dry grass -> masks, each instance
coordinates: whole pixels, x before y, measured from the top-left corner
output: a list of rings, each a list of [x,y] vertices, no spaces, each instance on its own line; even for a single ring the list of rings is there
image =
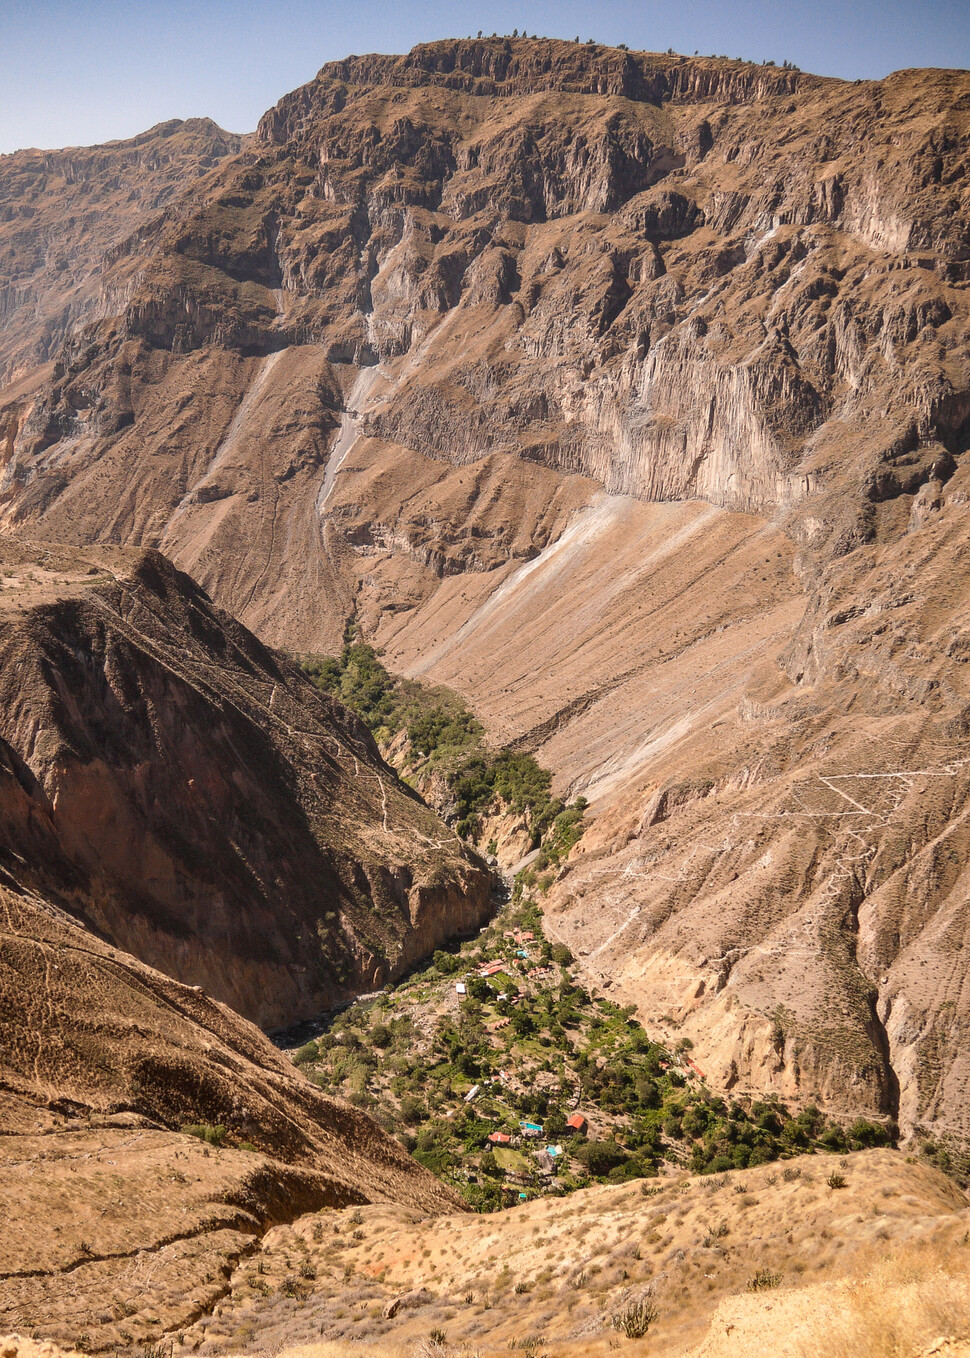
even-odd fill
[[[928,1245],[897,1252],[877,1264],[862,1278],[834,1286],[827,1302],[819,1309],[812,1336],[803,1347],[804,1358],[815,1358],[823,1352],[829,1358],[917,1358],[941,1340],[956,1341],[970,1353],[970,1247],[963,1245],[947,1247]],[[961,1352],[951,1345],[949,1353]]]
[[[951,1317],[969,1313],[960,1273],[970,1262],[970,1245],[961,1244],[970,1222],[967,1198],[940,1174],[895,1152],[876,1150],[848,1156],[846,1189],[836,1193],[825,1187],[826,1157],[805,1156],[787,1177],[770,1168],[710,1179],[662,1180],[648,1199],[637,1188],[598,1186],[564,1200],[544,1199],[499,1215],[420,1219],[413,1210],[375,1205],[354,1209],[363,1218],[366,1241],[351,1240],[351,1209],[313,1214],[267,1233],[259,1253],[261,1275],[252,1260],[242,1263],[215,1314],[193,1327],[174,1357],[191,1350],[200,1358],[278,1354],[298,1358],[419,1358],[436,1330],[445,1340],[429,1348],[429,1358],[503,1358],[531,1337],[541,1339],[540,1358],[606,1358],[619,1347],[628,1358],[744,1358],[767,1352],[774,1358],[924,1357],[928,1340],[963,1333]],[[642,1299],[658,1310],[646,1337],[634,1340],[616,1332],[611,1320]],[[857,1335],[879,1324],[889,1333],[883,1348],[860,1349]],[[326,1255],[335,1229],[347,1239],[338,1261]],[[289,1278],[305,1284],[306,1296],[297,1300],[281,1291]],[[899,1294],[896,1309],[880,1299],[879,1288]],[[317,1277],[304,1281],[297,1268],[309,1260]],[[751,1289],[757,1277],[770,1276],[771,1287]],[[745,1208],[737,1182],[757,1201]],[[938,1358],[953,1358],[960,1350],[942,1350]],[[581,1237],[576,1219],[590,1227]]]

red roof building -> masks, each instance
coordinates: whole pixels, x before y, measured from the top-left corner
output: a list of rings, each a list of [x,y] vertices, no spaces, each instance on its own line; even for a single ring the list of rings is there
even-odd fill
[[[566,1122],[566,1127],[570,1132],[581,1135],[586,1133],[588,1126],[587,1120],[580,1113],[574,1113]]]
[[[510,1135],[497,1131],[490,1134],[487,1139],[492,1145],[502,1145],[509,1144],[511,1139]]]

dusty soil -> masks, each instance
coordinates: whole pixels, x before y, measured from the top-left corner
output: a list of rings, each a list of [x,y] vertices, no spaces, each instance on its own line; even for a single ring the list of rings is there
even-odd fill
[[[313,1214],[267,1233],[257,1258],[241,1262],[212,1319],[188,1331],[185,1347],[205,1355],[258,1353],[281,1342],[291,1351],[303,1342],[353,1340],[355,1351],[395,1353],[441,1329],[447,1352],[457,1346],[492,1355],[535,1336],[552,1355],[606,1354],[617,1342],[611,1319],[641,1297],[655,1304],[658,1315],[643,1343],[620,1340],[626,1352],[685,1356],[701,1343],[704,1358],[755,1351],[719,1340],[729,1325],[749,1342],[772,1333],[769,1312],[786,1289],[814,1288],[869,1268],[876,1259],[907,1250],[925,1250],[928,1258],[956,1247],[968,1228],[966,1198],[938,1172],[909,1164],[898,1152],[860,1152],[847,1158],[844,1189],[832,1189],[825,1180],[839,1162],[815,1156],[713,1179],[680,1179],[644,1185],[593,1188],[559,1202],[546,1198],[500,1214],[419,1222],[411,1213],[377,1207]],[[766,1291],[749,1293],[750,1280],[764,1270],[775,1280]]]
[[[312,1208],[376,1201],[412,1204],[419,1214],[457,1210],[458,1200],[361,1113],[326,1098],[255,1028],[193,987],[183,986],[97,939],[52,902],[0,884],[0,1170],[0,1326],[97,1348],[121,1349],[202,1315],[224,1291],[230,1265],[253,1251],[266,1227]],[[209,1146],[178,1130],[187,1124],[224,1129],[225,1147]]]

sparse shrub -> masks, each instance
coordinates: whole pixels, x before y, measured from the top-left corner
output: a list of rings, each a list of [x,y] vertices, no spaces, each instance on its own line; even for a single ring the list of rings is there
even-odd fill
[[[831,1189],[841,1189],[847,1187],[847,1179],[843,1174],[835,1172],[830,1175],[826,1181],[828,1185]]]
[[[429,1344],[433,1347],[438,1348],[443,1347],[446,1343],[446,1333],[439,1328],[433,1328],[429,1334]]]
[[[311,1260],[306,1258],[301,1261],[298,1272],[303,1279],[315,1280],[316,1276],[316,1270]]]
[[[527,1294],[531,1291],[532,1285],[528,1281],[520,1280],[514,1285],[514,1292],[519,1295]]]
[[[762,1268],[749,1280],[748,1289],[752,1291],[769,1290],[778,1286],[781,1281],[781,1275],[773,1273],[767,1268]]]
[[[182,1134],[193,1136],[213,1146],[223,1146],[227,1133],[227,1129],[224,1125],[196,1124],[186,1124],[181,1127]]]
[[[782,1176],[785,1182],[793,1182],[801,1177],[801,1168],[796,1166],[788,1166],[783,1171]]]
[[[651,1324],[656,1320],[658,1313],[657,1309],[648,1299],[642,1299],[631,1304],[611,1317],[613,1330],[620,1331],[628,1338],[637,1339],[645,1336]]]

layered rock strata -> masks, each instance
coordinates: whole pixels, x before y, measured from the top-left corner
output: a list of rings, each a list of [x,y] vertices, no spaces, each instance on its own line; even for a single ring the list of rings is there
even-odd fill
[[[646,1021],[687,1037],[719,1086],[771,1090],[965,1136],[965,889],[960,872],[968,695],[963,675],[965,459],[970,433],[967,196],[969,82],[962,71],[899,72],[882,81],[848,83],[737,62],[630,53],[588,45],[499,39],[432,44],[403,57],[364,57],[333,64],[264,117],[256,140],[104,260],[101,319],[72,331],[51,369],[4,393],[1,491],[6,526],[43,537],[159,544],[266,640],[312,651],[336,650],[348,615],[385,648],[390,666],[460,688],[498,739],[514,741],[556,768],[560,790],[589,795],[598,819],[551,899],[550,924],[585,952],[589,975],[637,1004]]]

